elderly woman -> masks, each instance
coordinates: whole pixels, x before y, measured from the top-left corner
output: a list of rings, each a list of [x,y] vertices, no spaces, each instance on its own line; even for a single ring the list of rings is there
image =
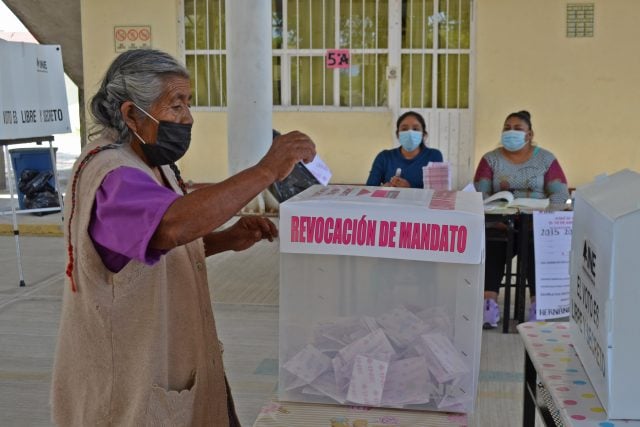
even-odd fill
[[[482,192],[484,198],[500,191],[511,191],[516,198],[531,198],[542,199],[549,198],[551,206],[563,206],[569,197],[567,182],[565,175],[558,161],[552,153],[533,144],[533,131],[530,113],[525,110],[509,114],[505,120],[501,137],[501,146],[483,156],[475,173],[474,183],[477,191]],[[506,259],[506,244],[498,241],[488,240],[486,251],[485,278],[484,329],[496,328],[500,315],[497,300],[500,284],[504,275],[505,263],[512,261]],[[533,261],[530,261],[527,273],[527,281],[529,285],[531,300],[529,319],[535,321],[535,274]],[[533,247],[529,252],[533,256]]]
[[[224,231],[212,233],[273,182],[285,178],[298,161],[309,161],[316,155],[313,143],[303,133],[295,132],[276,138],[267,154],[257,164],[224,181],[187,194],[175,163],[188,150],[193,119],[190,112],[191,89],[188,71],[172,57],[156,50],[134,50],[119,55],[109,68],[91,104],[91,112],[102,131],[83,151],[72,169],[73,177],[66,195],[64,218],[68,252],[68,284],[65,288],[60,328],[52,382],[53,420],[60,426],[130,425],[239,426],[226,383],[207,282],[205,257],[226,250],[244,250],[263,238],[271,240],[278,234],[272,222],[262,218],[243,218]]]
[[[427,147],[425,143],[428,135],[424,118],[419,113],[412,111],[408,111],[400,116],[396,123],[396,134],[401,147],[380,152],[374,160],[366,185],[373,186],[384,186],[414,188],[424,188],[422,168],[430,162],[443,162],[443,156],[439,150]]]

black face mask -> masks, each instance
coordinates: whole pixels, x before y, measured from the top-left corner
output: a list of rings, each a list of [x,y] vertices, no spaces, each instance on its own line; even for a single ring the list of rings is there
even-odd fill
[[[150,144],[145,141],[135,132],[134,133],[140,140],[143,144],[141,146],[142,150],[151,166],[159,166],[174,163],[184,155],[190,146],[192,124],[184,124],[157,120],[145,111],[136,105],[136,107],[142,111],[153,120],[158,123],[157,135],[155,144]]]

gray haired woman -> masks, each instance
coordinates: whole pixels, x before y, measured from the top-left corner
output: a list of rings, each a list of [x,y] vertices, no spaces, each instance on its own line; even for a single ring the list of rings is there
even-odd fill
[[[257,164],[224,181],[187,193],[175,163],[188,150],[193,120],[190,110],[191,89],[188,71],[171,56],[156,50],[132,50],[119,55],[110,66],[90,106],[98,128],[74,165],[65,203],[65,235],[68,253],[67,275],[52,383],[53,420],[59,425],[71,426],[128,425],[197,425],[216,426],[239,425],[226,383],[208,288],[204,257],[228,250],[244,250],[263,238],[271,240],[278,235],[275,226],[265,218],[242,218],[225,231],[212,233],[271,183],[287,176],[298,161],[311,161],[316,151],[308,136],[296,131],[276,138],[267,154]]]

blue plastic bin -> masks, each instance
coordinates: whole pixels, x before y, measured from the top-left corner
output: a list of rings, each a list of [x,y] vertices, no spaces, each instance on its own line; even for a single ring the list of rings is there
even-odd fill
[[[10,149],[9,151],[12,163],[14,173],[16,190],[18,195],[19,209],[25,209],[24,204],[24,194],[19,190],[18,185],[22,171],[26,169],[33,169],[39,171],[49,171],[54,172],[54,166],[52,164],[49,147],[38,147],[34,148],[26,148]],[[50,185],[55,188],[55,180],[53,176],[49,181]],[[54,147],[54,157],[57,150],[57,147]]]

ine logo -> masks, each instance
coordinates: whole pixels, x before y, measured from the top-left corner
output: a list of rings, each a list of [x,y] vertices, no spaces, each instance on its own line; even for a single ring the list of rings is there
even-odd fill
[[[596,253],[590,241],[585,239],[583,247],[583,261],[582,268],[589,276],[595,284],[596,268]]]
[[[37,71],[46,73],[48,72],[46,60],[43,60],[36,58],[37,64]]]

